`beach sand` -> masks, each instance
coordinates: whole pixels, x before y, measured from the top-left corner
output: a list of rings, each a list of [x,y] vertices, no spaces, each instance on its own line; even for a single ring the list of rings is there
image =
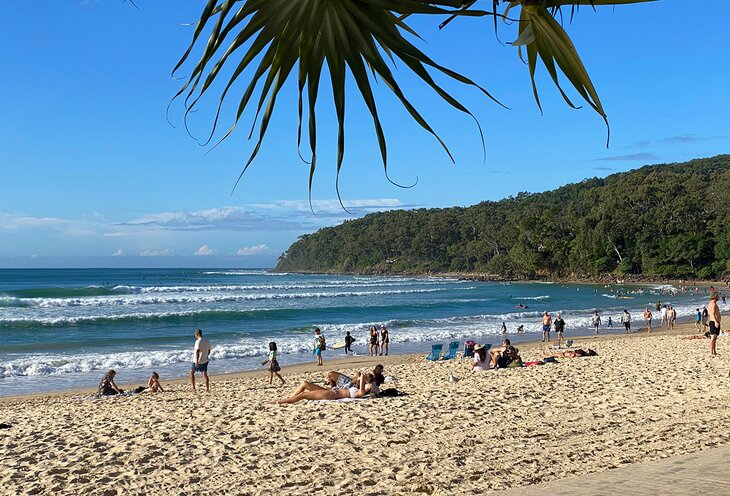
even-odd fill
[[[597,357],[560,359],[558,364],[470,374],[468,361],[429,363],[422,356],[360,357],[325,364],[324,370],[313,365],[284,368],[285,386],[269,386],[267,371],[212,378],[212,392],[192,395],[185,384],[162,381],[167,393],[97,400],[79,400],[80,392],[0,399],[0,420],[13,426],[1,432],[0,494],[332,494],[480,494],[590,473],[730,444],[730,336],[718,339],[719,358],[710,358],[706,339],[681,341],[676,334],[694,334],[693,325],[678,331],[577,338],[575,345],[597,350]],[[356,401],[277,405],[270,402],[291,392],[302,379],[321,382],[325,371],[334,368],[347,372],[369,368],[381,361],[407,396]],[[523,360],[540,358],[549,348],[545,344],[520,345]],[[461,380],[449,382],[450,371]]]

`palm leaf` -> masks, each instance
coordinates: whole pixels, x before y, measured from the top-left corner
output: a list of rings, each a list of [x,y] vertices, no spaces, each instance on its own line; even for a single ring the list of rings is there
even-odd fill
[[[337,153],[337,179],[342,168],[345,152],[345,84],[348,77],[353,78],[372,118],[385,173],[388,178],[388,159],[386,141],[371,84],[373,77],[382,80],[398,99],[417,124],[434,136],[453,161],[448,148],[403,92],[386,59],[402,61],[412,74],[432,88],[444,101],[456,109],[473,117],[469,111],[434,81],[430,71],[434,71],[458,82],[475,87],[491,99],[491,94],[471,80],[435,62],[405,38],[404,34],[418,35],[403,19],[412,14],[482,16],[489,14],[479,10],[461,8],[470,1],[454,0],[431,1],[412,0],[209,0],[196,26],[191,43],[175,67],[176,72],[189,62],[195,49],[201,52],[183,86],[173,99],[184,98],[186,118],[225,72],[227,79],[220,94],[210,136],[203,144],[207,144],[216,132],[222,107],[236,87],[235,83],[250,70],[247,84],[240,97],[237,110],[230,127],[218,143],[231,135],[247,108],[255,109],[250,138],[258,121],[258,132],[254,147],[241,172],[240,179],[260,151],[281,88],[292,73],[296,74],[299,95],[297,144],[301,145],[303,120],[306,106],[308,117],[309,150],[311,154],[309,188],[310,196],[317,163],[317,132],[315,106],[319,93],[321,74],[326,63],[328,69],[338,126]]]
[[[585,102],[602,117],[608,129],[607,146],[610,140],[610,129],[606,113],[595,88],[569,36],[555,18],[555,14],[560,11],[560,7],[569,5],[576,9],[583,5],[595,7],[597,5],[614,5],[646,2],[655,0],[545,0],[542,4],[526,3],[515,1],[510,2],[504,14],[506,16],[510,8],[522,3],[517,39],[511,44],[520,47],[525,46],[527,54],[527,60],[533,91],[538,107],[542,110],[535,80],[536,64],[539,57],[565,101],[572,107],[577,109],[560,85],[558,69],[565,76]]]

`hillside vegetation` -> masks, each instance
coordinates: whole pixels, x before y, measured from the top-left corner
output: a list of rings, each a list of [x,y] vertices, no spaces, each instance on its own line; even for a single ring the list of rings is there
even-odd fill
[[[722,277],[730,273],[730,154],[683,163],[646,166],[639,169],[606,177],[589,179],[548,192],[531,194],[523,193],[496,202],[486,201],[470,207],[390,211],[373,214],[300,237],[279,259],[276,270],[355,273],[479,272],[510,278],[557,277],[593,277],[605,274],[637,274],[672,278],[695,277],[701,278]]]

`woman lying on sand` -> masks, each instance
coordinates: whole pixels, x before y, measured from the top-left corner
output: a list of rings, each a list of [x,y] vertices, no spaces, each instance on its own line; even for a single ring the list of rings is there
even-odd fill
[[[278,400],[276,403],[283,404],[289,404],[298,402],[302,400],[335,400],[347,398],[361,398],[371,393],[373,382],[373,374],[365,374],[360,377],[359,386],[352,386],[347,389],[329,388],[325,388],[305,381],[297,388],[292,396]]]
[[[573,350],[562,352],[556,353],[551,355],[547,355],[547,357],[562,358],[570,358],[590,356],[595,356],[598,354],[594,350],[590,349],[586,351],[582,349]]]

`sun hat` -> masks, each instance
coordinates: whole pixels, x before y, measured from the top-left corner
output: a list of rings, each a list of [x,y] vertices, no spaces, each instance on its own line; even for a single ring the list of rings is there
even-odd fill
[[[479,350],[483,348],[483,346],[479,344],[476,344],[473,349],[475,351]]]
[[[719,295],[717,291],[713,290],[710,294],[710,299],[713,300],[718,299]]]

